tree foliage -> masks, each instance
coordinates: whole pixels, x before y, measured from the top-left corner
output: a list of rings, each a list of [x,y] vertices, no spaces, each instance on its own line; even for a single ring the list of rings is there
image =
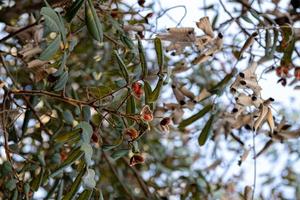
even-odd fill
[[[277,100],[263,95],[262,75],[275,74],[279,77],[278,83],[274,82],[274,93],[280,84],[289,88],[299,89],[300,72],[297,43],[300,32],[294,25],[300,19],[297,1],[293,1],[281,9],[279,0],[272,0],[270,10],[262,1],[217,1],[200,9],[213,13],[215,17],[201,16],[195,20],[195,27],[185,27],[180,20],[176,27],[169,27],[164,30],[157,30],[157,21],[170,10],[185,7],[181,6],[170,7],[166,10],[156,10],[157,1],[138,1],[134,3],[123,1],[63,0],[35,1],[24,0],[12,2],[1,1],[0,20],[4,26],[1,39],[0,118],[1,137],[0,199],[34,199],[41,195],[45,199],[165,199],[177,198],[184,199],[252,199],[258,196],[262,199],[300,199],[299,174],[295,169],[300,154],[296,143],[300,133],[299,126],[293,122],[297,119],[281,105],[279,113],[275,108]],[[259,159],[265,160],[271,166],[279,162],[282,152],[293,155],[284,165],[281,175],[269,173],[259,177],[256,172]],[[253,183],[245,183],[246,174],[253,174]],[[230,18],[226,20],[219,15],[222,10]],[[240,168],[239,174],[229,171],[234,167]],[[292,189],[293,194],[284,194],[286,188]],[[248,165],[253,165],[253,171],[246,171]],[[260,188],[255,185],[259,178]]]

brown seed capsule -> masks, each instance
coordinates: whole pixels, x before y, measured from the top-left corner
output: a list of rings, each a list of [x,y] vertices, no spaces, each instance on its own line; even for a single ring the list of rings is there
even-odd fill
[[[126,135],[130,137],[131,140],[132,138],[132,140],[137,138],[139,135],[138,131],[134,128],[132,127],[128,127],[130,128],[126,128],[124,131],[124,135]]]
[[[141,164],[144,163],[145,160],[143,156],[136,154],[137,155],[133,155],[130,159],[130,166],[133,166],[137,164]]]
[[[152,111],[151,111],[149,106],[147,105],[145,105],[142,109],[141,113],[140,114],[142,119],[145,121],[149,122],[153,120],[153,115]]]
[[[163,118],[160,122],[160,126],[163,132],[167,132],[168,134],[169,130],[169,126],[171,122],[171,118],[170,117],[167,117]]]

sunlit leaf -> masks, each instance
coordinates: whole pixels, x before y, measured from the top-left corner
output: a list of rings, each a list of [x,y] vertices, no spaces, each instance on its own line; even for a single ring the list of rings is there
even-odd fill
[[[87,200],[91,199],[93,192],[93,190],[89,190],[87,189],[83,191],[79,196],[77,200]]]
[[[76,129],[75,129],[71,131],[64,133],[58,133],[58,134],[54,136],[54,140],[57,142],[69,142],[78,141],[80,138],[80,134],[81,130],[82,129],[78,128]]]

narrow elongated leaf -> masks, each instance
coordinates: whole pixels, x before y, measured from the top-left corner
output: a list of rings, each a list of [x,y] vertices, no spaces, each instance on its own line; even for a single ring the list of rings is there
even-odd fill
[[[67,22],[71,22],[71,21],[75,16],[78,11],[81,7],[84,1],[85,0],[76,0],[76,2],[75,0],[69,8],[68,8],[66,13],[65,18],[67,21]]]
[[[91,199],[93,192],[93,190],[89,190],[87,189],[83,191],[79,196],[77,200],[87,200]]]
[[[126,65],[125,64],[116,50],[114,51],[114,55],[115,55],[119,66],[121,71],[121,73],[123,77],[126,81],[128,84],[129,80],[129,77]]]
[[[85,172],[85,165],[81,162],[78,170],[76,170],[80,172],[79,173],[76,178],[72,185],[71,186],[71,187],[63,198],[63,200],[72,200],[76,194],[79,188],[82,181],[82,178]]]
[[[76,160],[80,159],[83,154],[83,152],[79,149],[81,148],[77,148],[70,152],[66,160],[61,164],[60,165],[59,167],[54,170],[50,176],[50,177],[54,177],[59,174],[67,167],[74,163]]]
[[[59,26],[60,21],[58,16],[57,14],[52,8],[48,7],[43,7],[41,10],[41,15],[43,15],[45,19],[45,23],[51,31],[58,32],[60,32],[60,24]]]
[[[145,104],[148,105],[149,105],[150,99],[150,97],[152,93],[152,89],[150,85],[147,81],[144,81],[144,85],[145,99]]]
[[[198,141],[200,146],[203,146],[207,140],[210,132],[211,130],[212,125],[214,117],[214,115],[211,115],[209,119],[202,130],[199,136]]]
[[[80,139],[80,134],[81,130],[79,127],[78,129],[72,130],[72,131],[60,134],[57,134],[54,138],[55,141],[58,142],[71,142],[76,141]]]
[[[126,106],[126,113],[129,114],[135,114],[136,106],[134,97],[132,95],[127,99]],[[129,119],[127,120],[128,124],[128,125],[132,125],[134,122],[133,120]]]
[[[100,42],[104,41],[103,40],[103,34],[102,25],[97,14],[93,5],[93,4],[92,0],[87,0],[86,4],[85,5],[85,16],[87,28],[89,32],[93,37],[96,40]]]
[[[210,104],[206,106],[201,110],[197,113],[186,119],[181,122],[178,127],[180,129],[182,129],[191,124],[197,120],[201,118],[213,108],[213,106],[214,105]]]
[[[42,183],[44,175],[44,170],[45,172],[44,168],[41,168],[40,173],[35,177],[34,178],[31,183],[31,188],[33,191],[37,191],[40,186]]]
[[[159,77],[159,79],[156,86],[153,91],[150,95],[149,98],[149,102],[151,103],[156,102],[156,101],[158,98],[160,94],[163,84],[163,77]]]
[[[65,45],[66,41],[66,29],[65,29],[63,20],[60,14],[56,12],[50,7],[49,6],[47,7],[43,7],[41,10],[41,15],[43,15],[45,19],[45,23],[51,31],[58,32],[60,33],[62,38],[64,42]]]
[[[120,150],[116,150],[116,151],[112,153],[111,157],[115,160],[116,160],[127,155],[128,155],[129,151],[128,149],[118,149]]]
[[[161,39],[156,37],[154,40],[155,48],[157,59],[158,64],[159,68],[159,70],[158,74],[163,74],[163,70],[164,60],[163,51]]]
[[[58,35],[41,54],[39,58],[41,60],[48,60],[58,51],[60,47],[61,37],[62,36]]]
[[[67,71],[63,73],[57,81],[53,89],[55,90],[53,91],[59,91],[63,90],[68,80],[68,73]]]
[[[144,51],[142,44],[142,43],[139,37],[138,38],[138,47],[140,62],[142,70],[142,74],[141,79],[145,79],[143,78],[147,77],[148,71],[147,64],[145,56]]]
[[[231,73],[226,75],[221,81],[212,87],[209,91],[210,93],[214,94],[218,94],[222,92],[226,86],[235,75],[237,73],[237,69],[233,69]]]

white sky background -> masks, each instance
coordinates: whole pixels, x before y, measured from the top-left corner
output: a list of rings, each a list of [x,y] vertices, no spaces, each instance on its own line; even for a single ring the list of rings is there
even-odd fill
[[[300,105],[300,90],[294,90],[293,87],[288,86],[284,87],[276,83],[279,78],[276,75],[274,71],[263,75],[259,83],[262,88],[262,97],[265,98],[273,97],[275,99],[274,112],[278,111],[281,106],[293,109],[299,113],[299,107],[295,105]],[[286,153],[284,144],[276,144],[277,149],[283,152],[278,160],[276,164],[262,156],[257,159],[257,176],[256,195],[261,191],[261,183],[266,180],[264,178],[260,178],[262,174],[271,172],[278,175],[278,180],[274,183],[282,181],[279,177],[285,166],[285,163],[291,158]],[[199,9],[205,5],[203,0],[160,0],[161,6],[165,9],[179,5],[186,5],[187,13],[180,26],[181,27],[195,27],[197,32],[198,31],[195,25],[196,21],[205,15],[204,11]],[[239,175],[242,169],[245,173],[244,180],[239,181],[239,191],[242,191],[244,186],[248,185],[252,186],[253,182],[253,160],[250,155],[240,168],[237,164],[236,164],[239,158],[236,158],[226,175],[225,180],[230,180],[235,175]],[[184,14],[184,8],[177,8],[167,12],[167,14],[177,21],[174,22],[166,15],[158,19],[157,30],[162,31],[169,27],[175,27]],[[219,16],[217,25],[229,19],[229,17],[218,2],[218,0],[206,0],[206,6],[210,5],[214,3],[218,3]],[[206,166],[211,163],[211,158],[206,157],[199,160],[191,167],[195,169],[202,169]],[[231,40],[226,42],[226,35],[231,34],[235,34],[237,29],[236,24],[233,24],[224,34],[225,36],[224,43],[228,45]],[[234,8],[238,4],[230,3],[224,4],[234,17],[235,17]],[[273,5],[270,0],[263,1],[262,9],[263,8],[273,9]],[[259,76],[264,69],[272,63],[268,62],[258,68],[257,72]],[[256,151],[260,150],[265,143],[258,143],[262,138],[256,138]],[[291,0],[281,0],[279,7],[286,8],[290,1]],[[285,196],[293,195],[294,191],[288,188],[284,188]],[[198,147],[197,137],[195,137],[194,146],[194,152],[203,149]],[[243,69],[247,67],[245,62],[241,61],[237,66],[239,69]],[[208,11],[207,14],[211,21],[216,13]],[[156,12],[160,10],[158,1],[153,0],[156,4],[155,9]],[[227,155],[224,161],[228,162],[232,159],[232,155]],[[155,15],[150,22],[150,24],[155,23]],[[295,64],[300,67],[299,59],[297,59]],[[137,1],[127,0],[131,5]],[[269,193],[268,188],[265,187],[264,193]],[[217,167],[217,172],[222,173],[221,169]],[[204,147],[206,151],[211,147]],[[175,197],[170,197],[170,199],[178,199]],[[145,13],[149,13],[151,11],[145,11]],[[238,46],[243,46],[243,41],[240,45]],[[174,172],[175,176],[179,172]],[[258,9],[257,4],[254,8]],[[148,0],[146,4],[152,1]],[[223,2],[227,2],[227,0],[222,0]],[[236,8],[240,10],[240,6]],[[226,144],[223,144],[225,149]],[[169,142],[168,145],[172,145]]]

